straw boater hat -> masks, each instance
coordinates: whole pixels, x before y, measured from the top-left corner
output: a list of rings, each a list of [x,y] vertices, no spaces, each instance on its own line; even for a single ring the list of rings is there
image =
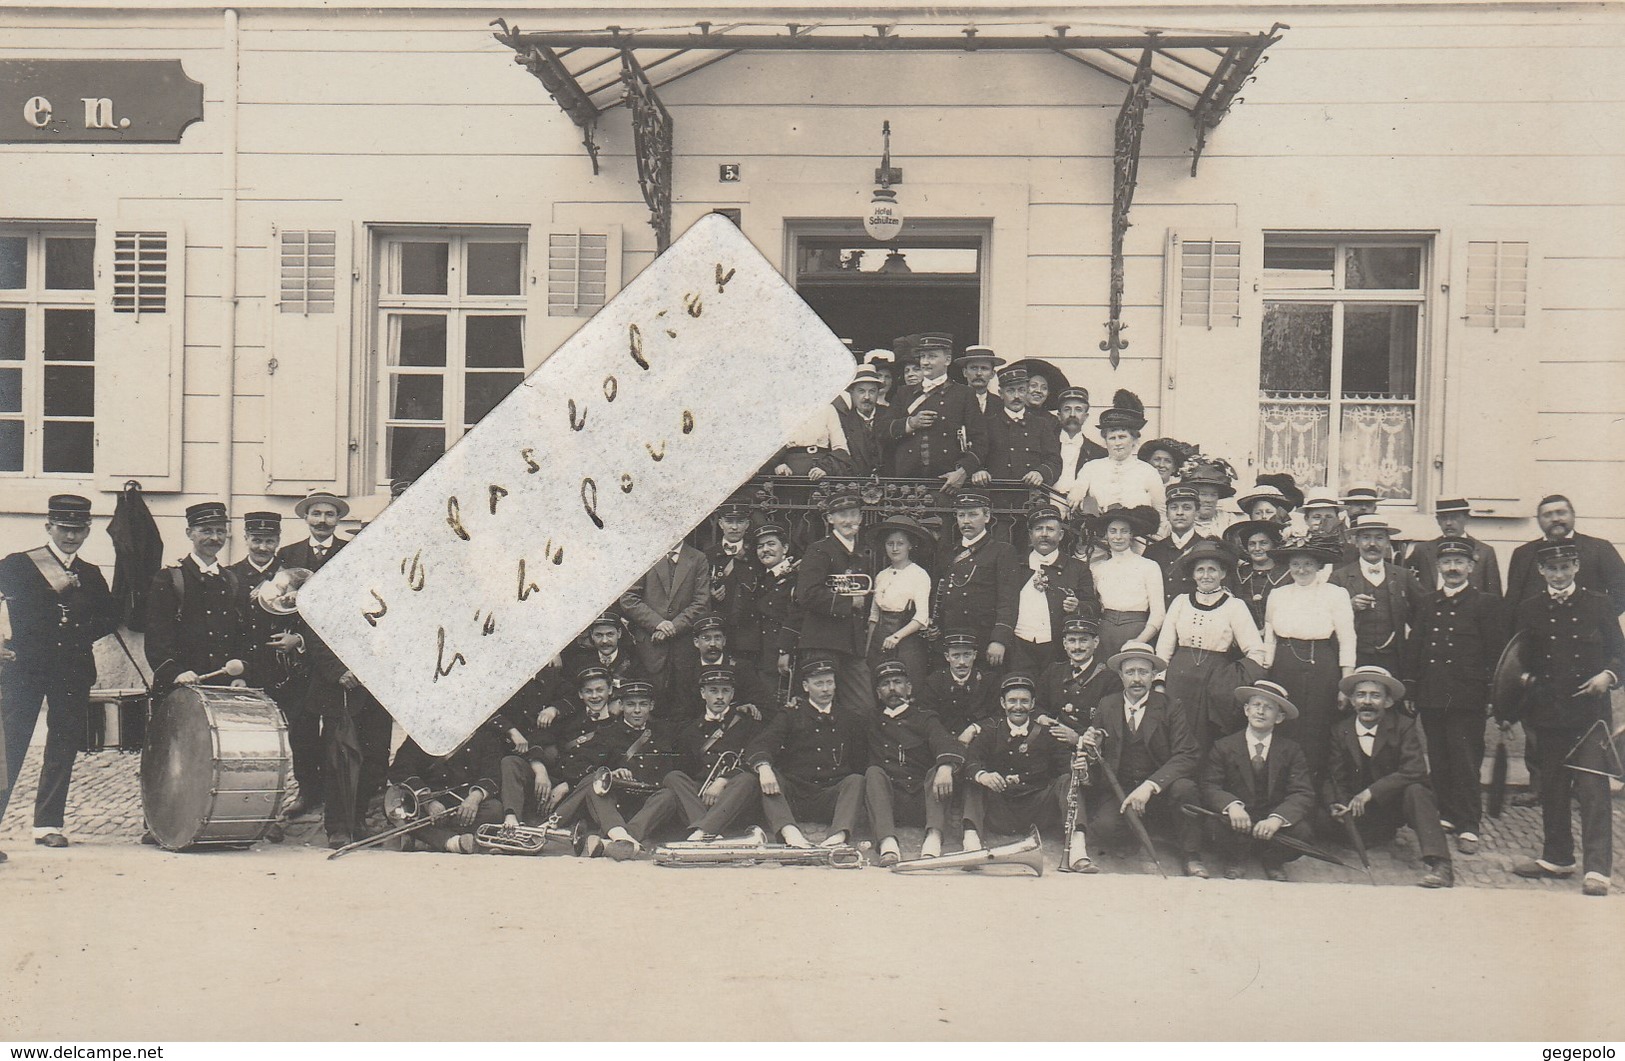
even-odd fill
[[[1362,482],[1349,485],[1339,499],[1342,504],[1357,503],[1379,503],[1382,499],[1380,492],[1374,484]]]
[[[1241,686],[1235,689],[1234,696],[1236,703],[1243,705],[1252,697],[1260,697],[1273,703],[1284,712],[1287,720],[1298,719],[1299,711],[1291,701],[1285,688],[1274,682],[1261,680],[1254,684]]]
[[[1351,534],[1357,534],[1364,531],[1380,531],[1391,536],[1396,533],[1396,528],[1389,524],[1381,515],[1375,514],[1357,516],[1351,527]]]
[[[327,503],[332,504],[337,508],[338,518],[342,519],[348,516],[350,509],[349,503],[344,499],[328,491],[322,490],[316,490],[309,493],[296,504],[294,509],[296,517],[300,519],[306,518],[311,506],[317,503]]]
[[[1355,668],[1350,674],[1340,679],[1338,687],[1340,694],[1351,697],[1356,686],[1363,682],[1377,682],[1385,688],[1396,703],[1405,697],[1407,687],[1386,669],[1380,666],[1368,665]]]
[[[1143,642],[1131,641],[1123,645],[1122,649],[1107,660],[1108,669],[1118,671],[1123,664],[1131,660],[1140,659],[1148,661],[1156,672],[1161,672],[1167,669],[1167,663],[1158,656],[1152,646]]]

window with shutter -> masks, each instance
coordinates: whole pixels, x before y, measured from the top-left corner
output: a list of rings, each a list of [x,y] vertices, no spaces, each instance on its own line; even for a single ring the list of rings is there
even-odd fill
[[[280,280],[279,311],[284,314],[331,314],[335,310],[337,233],[333,231],[285,230],[280,233]]]
[[[166,296],[169,265],[168,237],[166,232],[117,232],[114,247],[113,313],[137,315],[166,312]]]
[[[1189,240],[1182,243],[1180,260],[1181,282],[1180,322],[1181,326],[1220,327],[1238,327],[1240,320],[1241,245],[1239,241],[1205,240]]]
[[[1467,248],[1466,307],[1465,322],[1468,327],[1507,328],[1524,328],[1526,323],[1528,290],[1529,244],[1523,241],[1497,241],[1468,241]]]
[[[548,315],[553,316],[591,317],[608,299],[610,238],[607,233],[550,233],[548,271]]]

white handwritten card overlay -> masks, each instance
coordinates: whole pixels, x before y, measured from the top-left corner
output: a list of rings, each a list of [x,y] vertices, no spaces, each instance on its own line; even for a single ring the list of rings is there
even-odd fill
[[[855,365],[849,352],[730,220],[710,214],[692,227],[507,397],[300,591],[300,613],[403,727],[432,755],[451,751],[775,453],[789,436],[849,384]]]

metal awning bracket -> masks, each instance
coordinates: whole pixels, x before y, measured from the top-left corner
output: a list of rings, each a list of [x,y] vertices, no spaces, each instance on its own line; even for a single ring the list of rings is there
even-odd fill
[[[1109,318],[1106,323],[1107,337],[1100,344],[1100,349],[1107,353],[1113,369],[1119,365],[1121,351],[1129,344],[1122,336],[1127,327],[1121,318],[1125,284],[1124,245],[1137,179],[1145,112],[1151,93],[1152,61],[1156,53],[1155,37],[1143,52],[1118,115],[1114,130],[1112,228],[1109,303]]]
[[[672,119],[630,48],[621,50],[622,78],[625,85],[625,101],[631,113],[640,189],[650,213],[650,225],[656,231],[657,253],[663,253],[671,243],[673,132]]]

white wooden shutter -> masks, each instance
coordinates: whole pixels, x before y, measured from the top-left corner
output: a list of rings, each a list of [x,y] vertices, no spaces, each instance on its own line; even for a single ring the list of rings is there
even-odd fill
[[[351,260],[352,234],[348,223],[286,224],[274,226],[270,239],[273,290],[268,333],[266,444],[269,495],[298,496],[317,486],[344,495],[347,491],[350,391],[350,355],[352,291]]]
[[[1540,390],[1538,385],[1539,329],[1532,298],[1535,255],[1531,240],[1518,234],[1459,235],[1451,247],[1442,410],[1444,419],[1441,496],[1468,498],[1476,515],[1523,519],[1531,513],[1536,477],[1535,443]]]
[[[1261,314],[1258,280],[1261,272],[1261,242],[1257,234],[1234,231],[1170,231],[1166,243],[1163,367],[1166,392],[1160,433],[1200,445],[1205,453],[1225,458],[1241,470],[1250,461],[1256,448]]]
[[[95,450],[96,475],[102,489],[118,490],[127,479],[138,480],[146,492],[179,492],[182,488],[182,419],[184,378],[185,238],[181,224],[170,222],[134,223],[123,219],[98,224],[96,242],[97,336]]]
[[[527,371],[532,370],[561,345],[581,324],[618,293],[622,284],[622,232],[620,224],[589,224],[580,228],[533,227],[529,258],[532,275],[532,291],[528,308]]]

